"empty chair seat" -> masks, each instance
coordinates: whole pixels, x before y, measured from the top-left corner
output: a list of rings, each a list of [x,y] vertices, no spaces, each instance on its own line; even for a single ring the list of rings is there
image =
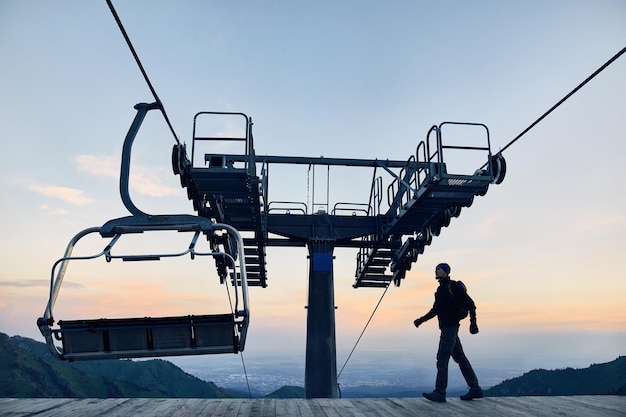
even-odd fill
[[[235,322],[233,316],[229,314],[220,315],[195,316],[193,325],[194,331],[194,337],[197,348],[209,351],[213,353],[237,353],[239,349],[238,342],[238,337],[234,331],[235,327]]]
[[[59,329],[55,331],[56,337],[62,341],[64,358],[68,360],[147,357],[215,353],[237,353],[239,349],[239,339],[236,331],[239,324],[231,313],[218,315],[186,316],[153,318],[149,317],[139,318],[107,319],[59,321]]]

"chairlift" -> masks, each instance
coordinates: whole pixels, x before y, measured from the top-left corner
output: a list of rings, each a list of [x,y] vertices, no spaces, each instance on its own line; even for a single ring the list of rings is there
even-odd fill
[[[61,360],[81,360],[231,353],[237,353],[244,350],[250,314],[248,300],[245,261],[244,257],[239,256],[238,262],[228,253],[216,251],[206,252],[198,250],[197,243],[200,235],[214,236],[217,231],[224,230],[236,241],[239,249],[243,248],[242,236],[233,228],[225,224],[212,223],[207,219],[189,215],[155,216],[143,218],[132,216],[109,221],[104,226],[85,229],[74,236],[70,241],[63,256],[53,264],[51,273],[50,296],[44,313],[37,323],[51,353]],[[231,312],[221,314],[162,317],[120,318],[111,319],[107,318],[57,321],[58,327],[53,328],[55,322],[53,311],[68,266],[72,261],[91,260],[104,257],[108,263],[116,260],[129,261],[152,261],[170,257],[181,257],[189,254],[192,259],[203,257],[213,257],[228,265],[234,292],[234,305]],[[159,230],[171,230],[192,235],[189,245],[185,250],[175,253],[170,252],[145,255],[118,255],[113,250],[120,239],[127,233],[142,233]],[[84,236],[99,233],[106,241],[104,249],[96,254],[85,256],[72,256],[73,249]],[[55,341],[61,342],[61,347],[56,346]]]
[[[53,264],[50,279],[50,294],[43,316],[36,321],[51,353],[62,361],[153,357],[206,354],[237,353],[244,350],[250,315],[243,239],[238,230],[229,225],[213,222],[205,217],[184,214],[164,215],[149,215],[138,209],[131,200],[128,189],[132,143],[147,112],[154,109],[161,109],[160,103],[141,103],[135,106],[137,113],[123,145],[120,181],[120,198],[132,215],[107,221],[103,226],[88,228],[76,234],[70,241],[63,256]],[[211,257],[215,260],[220,282],[228,285],[228,276],[234,289],[234,303],[230,312],[219,314],[177,316],[167,317],[107,318],[58,321],[56,328],[53,312],[69,262],[92,260],[103,257],[108,262],[119,260],[136,262],[161,260],[163,258],[182,257],[189,254],[192,260],[201,257]],[[124,235],[148,233],[155,231],[171,231],[192,234],[188,248],[179,252],[131,255],[119,255],[112,250]],[[85,256],[72,256],[74,248],[81,239],[91,234],[99,234],[106,242],[104,248],[96,254]],[[201,235],[207,236],[211,251],[198,250],[197,243]]]

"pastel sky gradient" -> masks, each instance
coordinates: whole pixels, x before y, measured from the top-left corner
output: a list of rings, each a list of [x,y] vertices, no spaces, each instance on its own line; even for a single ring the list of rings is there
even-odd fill
[[[199,111],[238,111],[253,117],[256,154],[351,158],[408,159],[431,126],[444,121],[480,122],[490,127],[492,150],[497,151],[626,45],[626,2],[621,0],[407,1],[240,2],[139,0],[113,2],[181,140],[190,143],[193,115]],[[355,354],[389,352],[389,359],[403,357],[407,367],[434,362],[438,331],[434,321],[416,331],[411,321],[431,308],[435,287],[434,266],[443,260],[452,266],[452,278],[464,280],[478,307],[480,334],[472,337],[464,328],[461,336],[469,356],[483,367],[528,370],[537,367],[587,366],[626,354],[626,189],[626,57],[620,58],[504,153],[509,169],[504,183],[493,186],[434,240],[400,285],[389,290]],[[127,214],[117,192],[122,142],[134,116],[133,105],[153,99],[104,1],[70,1],[2,0],[0,4],[0,132],[4,149],[0,170],[2,239],[0,243],[0,331],[43,340],[35,324],[46,304],[51,264],[62,255],[68,240],[78,231]],[[226,307],[226,293],[212,274],[187,260],[159,264],[105,267],[101,260],[70,270],[55,313],[57,319],[202,313]],[[268,249],[269,288],[251,290],[252,318],[246,351],[251,357],[278,354],[304,360],[307,283],[306,249]],[[136,205],[150,213],[194,213],[170,166],[171,133],[159,113],[148,115],[133,149],[131,192]],[[335,250],[338,363],[343,363],[383,290],[353,288],[356,250]],[[331,201],[367,201],[371,176],[330,170]],[[307,170],[294,167],[272,178],[270,200],[306,200]],[[129,244],[135,248],[179,244],[176,238]]]

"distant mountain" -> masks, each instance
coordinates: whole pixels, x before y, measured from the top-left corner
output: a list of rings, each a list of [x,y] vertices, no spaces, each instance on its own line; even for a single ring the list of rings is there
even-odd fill
[[[211,382],[206,382],[186,373],[171,363],[161,360],[132,361],[128,360],[106,360],[82,362],[71,362],[59,361],[51,355],[44,343],[18,336],[10,337],[0,332],[0,397],[32,398],[37,397],[56,398],[60,397],[97,398],[125,397],[172,398],[221,398],[230,396]]]
[[[214,398],[245,397],[248,393],[240,393],[230,390],[225,390],[186,373],[170,362],[158,359],[141,361],[121,360],[108,360],[77,362],[60,361],[53,357],[44,343],[18,336],[10,337],[0,332],[0,397],[29,398],[56,398],[63,397],[94,398],[136,397],[153,398]],[[600,395],[607,394],[626,395],[626,356],[622,356],[611,362],[593,365],[585,369],[533,370],[519,377],[507,380],[485,391],[486,396],[576,395]],[[398,386],[384,387],[361,386],[342,389],[342,397],[394,397],[419,396],[421,390],[414,387],[407,388]],[[285,386],[265,397],[272,398],[305,398],[304,387]]]
[[[293,386],[284,386],[279,389],[265,396],[265,398],[305,398],[305,390],[303,387]]]
[[[595,364],[583,369],[574,369],[570,368],[555,370],[533,370],[521,376],[503,382],[485,391],[486,396],[556,396],[579,395],[603,395],[607,394],[618,395],[626,395],[626,356],[622,356],[611,362],[602,364]]]

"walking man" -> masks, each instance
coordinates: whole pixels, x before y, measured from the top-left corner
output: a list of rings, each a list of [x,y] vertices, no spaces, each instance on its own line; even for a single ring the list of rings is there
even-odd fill
[[[414,325],[418,327],[423,323],[437,316],[441,332],[437,356],[437,374],[435,386],[435,390],[429,393],[423,393],[424,397],[431,401],[440,402],[446,402],[446,392],[448,381],[448,368],[450,357],[459,364],[461,372],[469,387],[468,393],[460,396],[461,400],[470,400],[483,397],[483,392],[479,384],[475,373],[469,361],[465,355],[458,334],[460,321],[469,314],[470,318],[470,333],[475,335],[479,332],[476,320],[476,310],[475,303],[467,293],[463,282],[450,280],[450,265],[442,263],[435,268],[435,277],[439,282],[439,286],[436,291],[434,305],[428,313],[414,321]]]

